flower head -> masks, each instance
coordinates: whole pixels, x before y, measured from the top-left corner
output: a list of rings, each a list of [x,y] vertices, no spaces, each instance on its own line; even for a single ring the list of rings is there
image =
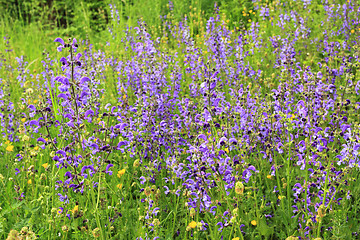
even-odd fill
[[[121,169],[123,170],[119,170],[117,175],[118,177],[119,178],[120,178],[125,174],[126,170],[127,169]]]
[[[197,226],[197,223],[195,221],[191,221],[193,222],[190,222],[188,226],[193,229]]]
[[[57,214],[62,214],[62,213],[64,209],[61,207],[59,207],[58,211],[57,209]]]
[[[9,145],[6,147],[6,151],[11,152],[13,151],[14,147],[13,145]]]

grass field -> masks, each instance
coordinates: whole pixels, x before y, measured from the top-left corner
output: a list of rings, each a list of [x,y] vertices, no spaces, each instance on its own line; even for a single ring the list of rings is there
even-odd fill
[[[358,1],[293,0],[287,1],[204,0],[74,1],[0,1],[0,49],[0,239],[232,239],[358,239],[360,232],[360,187],[359,183],[360,97],[359,57],[360,51],[360,7]]]

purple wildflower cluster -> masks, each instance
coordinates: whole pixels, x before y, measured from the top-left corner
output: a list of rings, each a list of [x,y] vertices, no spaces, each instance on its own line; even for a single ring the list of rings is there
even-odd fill
[[[188,220],[184,220],[191,235],[206,236],[215,229],[217,236],[230,236],[234,232],[250,240],[253,226],[259,226],[262,235],[271,235],[274,229],[284,227],[289,236],[297,229],[299,240],[332,233],[333,227],[326,215],[353,200],[351,189],[360,166],[359,89],[360,83],[357,73],[359,66],[359,7],[355,0],[336,5],[324,2],[317,7],[323,16],[320,30],[311,28],[313,19],[307,15],[316,3],[305,1],[284,2],[279,6],[253,1],[259,11],[258,21],[253,21],[245,27],[230,27],[220,14],[210,17],[201,36],[194,37],[187,20],[174,24],[169,17],[162,17],[164,29],[162,38],[155,38],[145,23],[139,20],[137,27],[127,29],[119,45],[126,57],[120,58],[106,52],[97,51],[86,41],[56,38],[57,50],[63,55],[57,62],[44,52],[43,71],[36,75],[30,74],[24,57],[17,58],[17,67],[12,67],[0,58],[0,67],[10,75],[18,74],[17,83],[24,91],[17,108],[7,95],[10,85],[1,78],[0,105],[1,134],[7,151],[16,153],[16,176],[24,174],[30,178],[36,170],[30,161],[43,151],[50,155],[56,168],[55,190],[61,205],[59,209],[72,219],[71,210],[84,195],[96,194],[93,205],[99,206],[106,180],[116,177],[115,170],[126,164],[131,172],[132,185],[125,191],[134,191],[133,195],[138,203],[138,216],[145,230],[139,239],[155,239],[161,235],[161,221],[181,208],[189,219],[196,219],[195,224]],[[119,24],[119,14],[115,5],[110,5],[111,15],[115,24]],[[26,151],[7,147],[20,142],[32,150]],[[106,226],[110,226],[123,215],[116,211]],[[177,237],[183,229],[174,224],[172,236]],[[15,186],[20,201],[27,197]],[[284,226],[274,225],[278,218],[284,218]],[[41,96],[39,101],[33,102],[33,91]],[[106,88],[113,77],[112,90]],[[119,34],[110,29],[114,40]],[[170,14],[175,5],[169,1]],[[115,99],[109,99],[110,93],[115,92]],[[311,37],[316,30],[318,38]],[[269,26],[264,33],[264,23]],[[279,15],[271,14],[276,10]]]

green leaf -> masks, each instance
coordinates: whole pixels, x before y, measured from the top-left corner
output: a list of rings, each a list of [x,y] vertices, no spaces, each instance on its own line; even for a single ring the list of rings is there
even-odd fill
[[[259,224],[258,229],[261,235],[267,237],[268,237],[273,234],[274,230],[274,228],[273,227],[269,227],[267,224],[265,219],[263,218],[261,218],[259,222]]]

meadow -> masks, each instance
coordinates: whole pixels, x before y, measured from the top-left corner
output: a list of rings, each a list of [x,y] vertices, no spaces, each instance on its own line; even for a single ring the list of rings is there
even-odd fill
[[[238,240],[251,239],[360,239],[360,226],[359,142],[360,138],[360,78],[357,74],[360,64],[360,6],[357,0],[268,0],[114,1],[58,1],[24,0],[22,5],[16,5],[17,1],[0,1],[0,35],[0,239],[16,240],[35,239],[208,239]]]

